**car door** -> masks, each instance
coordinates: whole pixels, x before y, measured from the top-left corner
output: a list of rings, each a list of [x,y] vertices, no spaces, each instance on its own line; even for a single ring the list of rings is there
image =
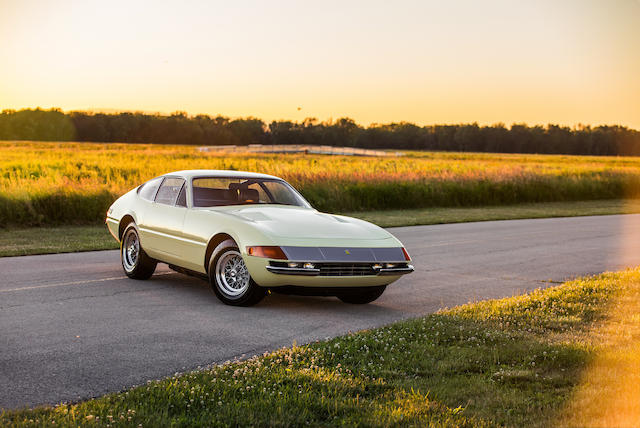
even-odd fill
[[[179,177],[166,177],[160,186],[155,196],[154,202],[148,208],[145,213],[141,231],[145,236],[145,244],[153,255],[165,262],[184,266],[185,242],[182,236],[183,225],[187,209],[186,204],[186,184],[184,179]]]

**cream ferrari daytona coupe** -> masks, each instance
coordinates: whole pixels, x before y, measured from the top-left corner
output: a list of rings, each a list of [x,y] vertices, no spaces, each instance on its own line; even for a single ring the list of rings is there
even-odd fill
[[[153,179],[123,195],[108,210],[106,220],[110,233],[120,242],[122,267],[127,276],[134,279],[147,279],[151,277],[158,262],[166,263],[175,271],[204,278],[209,281],[218,298],[228,305],[247,306],[258,303],[268,291],[297,294],[335,296],[348,303],[368,303],[378,298],[389,284],[414,270],[408,253],[397,239],[384,229],[362,220],[318,212],[287,182],[274,176],[238,171],[190,170],[170,173]]]

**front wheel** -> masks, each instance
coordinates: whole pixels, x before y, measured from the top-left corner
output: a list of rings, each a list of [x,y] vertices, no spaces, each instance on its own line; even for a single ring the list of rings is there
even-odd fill
[[[386,285],[378,286],[355,288],[348,289],[341,293],[337,296],[340,300],[346,303],[353,304],[366,304],[372,302],[381,296],[386,289]]]
[[[143,280],[150,278],[154,273],[157,263],[155,260],[148,256],[141,246],[138,232],[134,223],[130,223],[126,228],[121,240],[121,248],[120,250],[122,266],[125,273],[129,278]]]
[[[235,306],[251,306],[256,304],[262,300],[266,293],[266,289],[256,284],[251,277],[240,253],[235,244],[228,241],[221,244],[211,259],[209,266],[209,275],[210,283],[217,297],[225,304]]]

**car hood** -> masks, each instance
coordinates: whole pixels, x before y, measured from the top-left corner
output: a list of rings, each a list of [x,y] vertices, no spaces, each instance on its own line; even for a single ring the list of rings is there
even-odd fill
[[[299,207],[278,205],[257,206],[226,207],[225,213],[250,224],[259,229],[264,233],[273,237],[294,238],[350,238],[362,240],[371,239],[385,239],[391,236],[387,231],[375,225],[362,220],[349,217],[322,213],[312,209]]]

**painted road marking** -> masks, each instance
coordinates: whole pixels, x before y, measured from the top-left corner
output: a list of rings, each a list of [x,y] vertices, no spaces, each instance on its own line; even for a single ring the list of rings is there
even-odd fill
[[[129,277],[125,276],[119,276],[117,277],[112,277],[89,280],[76,281],[70,282],[49,284],[45,285],[23,287],[19,288],[0,290],[0,293],[20,291],[38,289],[70,286],[88,284],[115,280],[126,279]],[[154,274],[154,276],[161,276],[173,274],[176,272],[164,272],[162,273]]]

